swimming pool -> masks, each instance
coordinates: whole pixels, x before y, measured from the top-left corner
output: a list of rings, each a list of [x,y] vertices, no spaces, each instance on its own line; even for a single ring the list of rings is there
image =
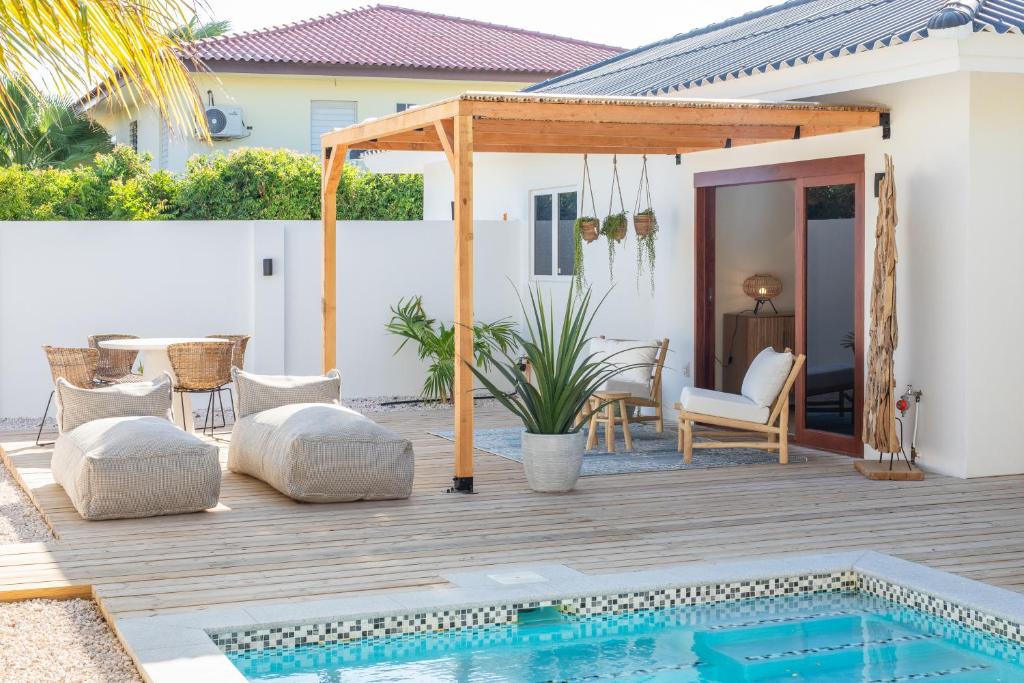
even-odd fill
[[[848,589],[844,590],[776,596],[633,611],[570,615],[552,607],[519,610],[516,623],[281,648],[230,651],[227,655],[249,681],[356,681],[365,682],[444,681],[532,683],[543,681],[840,681],[887,682],[933,680],[965,682],[1024,681],[1024,646],[869,593]]]

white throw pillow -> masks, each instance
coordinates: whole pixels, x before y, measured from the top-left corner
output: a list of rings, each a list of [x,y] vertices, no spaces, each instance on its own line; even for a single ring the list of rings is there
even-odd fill
[[[769,406],[776,400],[793,366],[794,358],[793,354],[788,352],[777,353],[772,347],[767,347],[756,356],[747,371],[742,382],[741,393],[756,404],[763,407]]]
[[[172,381],[169,375],[164,374],[150,381],[118,384],[91,389],[77,387],[58,377],[55,389],[58,431],[63,434],[94,420],[116,417],[134,417],[149,416],[162,418],[170,421],[172,402]]]
[[[237,391],[237,409],[239,418],[267,410],[287,405],[310,403],[336,404],[340,403],[341,378],[338,370],[333,369],[322,376],[291,376],[259,375],[232,368],[232,375]]]
[[[637,367],[626,369],[615,375],[615,379],[630,383],[645,384],[649,382],[657,357],[661,341],[625,340],[615,340],[595,338],[590,341],[590,352],[596,354],[595,360],[605,361],[614,366],[623,367],[641,363],[643,367]]]

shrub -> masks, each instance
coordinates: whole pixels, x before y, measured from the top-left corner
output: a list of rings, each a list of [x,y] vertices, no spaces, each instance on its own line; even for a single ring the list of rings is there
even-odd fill
[[[151,156],[138,154],[121,145],[109,153],[97,155],[94,164],[71,169],[32,170],[17,166],[0,167],[0,220],[143,220],[168,219],[213,220],[315,220],[320,218],[320,165],[316,157],[283,150],[244,148],[230,153],[192,157],[183,175],[150,170]],[[422,176],[371,174],[346,165],[339,189],[338,218],[349,220],[417,220],[423,217],[423,187]]]

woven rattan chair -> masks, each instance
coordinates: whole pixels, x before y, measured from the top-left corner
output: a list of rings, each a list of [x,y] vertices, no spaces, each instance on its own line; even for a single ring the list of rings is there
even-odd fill
[[[68,382],[78,387],[88,389],[99,386],[96,378],[98,362],[98,351],[94,348],[79,348],[43,346],[50,369],[52,380],[55,386],[58,378],[63,378]],[[52,445],[52,443],[41,444],[41,434],[55,392],[51,390],[37,434],[36,446]]]
[[[232,358],[235,344],[231,342],[188,342],[168,345],[167,350],[170,363],[176,379],[174,388],[181,396],[181,410],[182,428],[186,427],[185,416],[184,393],[205,393],[209,394],[206,418],[203,428],[204,433],[212,433],[213,429],[226,426],[226,420],[222,406],[222,425],[216,426],[213,417],[215,395],[231,381]]]
[[[244,370],[244,365],[245,353],[250,336],[246,335],[228,334],[214,334],[207,337],[212,338],[226,339],[234,343],[234,347],[232,355],[232,367],[236,367],[240,370]],[[233,417],[237,419],[235,402],[232,388],[230,384],[217,391],[217,395],[222,416],[224,416],[223,391],[227,390],[229,397],[229,401],[233,411]]]
[[[139,351],[131,350],[109,349],[101,347],[100,343],[105,341],[123,339],[138,339],[138,336],[125,334],[98,334],[89,336],[88,341],[89,347],[98,350],[97,377],[101,382],[116,383],[142,381],[141,375],[133,374],[132,371]]]

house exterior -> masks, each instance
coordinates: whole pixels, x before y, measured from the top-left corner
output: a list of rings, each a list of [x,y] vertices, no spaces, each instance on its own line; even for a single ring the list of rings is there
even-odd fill
[[[286,148],[305,153],[318,153],[321,132],[473,89],[512,91],[622,52],[618,48],[509,27],[379,4],[290,24],[199,41],[193,45],[193,56],[202,63],[202,69],[193,69],[195,85],[208,106],[239,107],[244,128],[239,134],[204,143],[189,132],[173,130],[162,122],[156,109],[147,105],[128,108],[101,91],[85,98],[81,106],[110,132],[115,141],[152,154],[154,167],[180,172],[190,156],[244,147]]]
[[[870,3],[842,0],[792,1],[639,48],[533,86],[531,92],[573,95],[792,100],[885,106],[892,116],[886,128],[844,132],[758,144],[724,140],[721,149],[647,158],[653,204],[660,222],[654,292],[641,280],[635,287],[635,244],[628,239],[614,266],[614,287],[596,325],[598,333],[637,340],[670,337],[672,353],[663,379],[665,404],[671,406],[685,385],[708,383],[721,347],[707,348],[707,336],[721,338],[721,314],[742,303],[732,300],[746,275],[785,268],[770,240],[762,239],[779,215],[792,236],[804,228],[802,191],[839,175],[856,188],[855,255],[862,276],[854,282],[861,305],[869,301],[877,206],[871,183],[888,153],[895,163],[899,257],[897,291],[900,339],[894,362],[897,388],[912,384],[923,391],[918,448],[922,468],[963,478],[1024,472],[1016,419],[1024,369],[1017,360],[1024,323],[1013,305],[1024,284],[1024,235],[1019,226],[1024,209],[1024,38],[1024,4],[1018,0],[886,0]],[[572,249],[543,207],[579,199],[583,162],[577,155],[478,154],[474,162],[476,220],[505,222],[520,235],[521,271],[508,274],[515,282],[567,291],[572,269],[557,270],[560,252]],[[717,230],[729,223],[747,227],[743,268],[721,270],[707,293],[707,225],[717,209]],[[812,256],[805,241],[796,270],[784,273],[780,307],[807,314],[809,297],[828,288],[828,272],[814,283],[799,280],[827,255]],[[425,158],[425,219],[451,219],[452,177],[444,159]],[[593,153],[589,157],[598,218],[619,209],[619,196],[610,192],[613,158]],[[586,278],[600,292],[611,284],[604,240],[584,247]],[[642,160],[621,155],[616,162],[627,211],[634,210]],[[380,170],[417,169],[413,153],[382,153],[366,157],[369,167]],[[702,318],[711,291],[720,307],[712,324]],[[867,340],[869,315],[861,310],[858,338]],[[592,213],[589,198],[569,216]],[[788,185],[764,181],[786,177]],[[857,447],[855,454],[878,455]]]

